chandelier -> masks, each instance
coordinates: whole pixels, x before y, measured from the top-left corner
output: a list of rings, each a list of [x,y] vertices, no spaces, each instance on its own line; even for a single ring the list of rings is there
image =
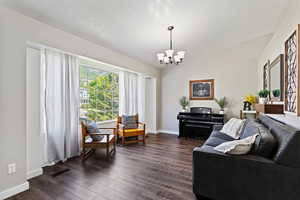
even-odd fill
[[[174,28],[174,26],[170,26],[169,25],[168,30],[170,33],[170,48],[163,53],[157,53],[157,57],[161,65],[162,64],[171,64],[175,63],[177,65],[183,62],[184,57],[185,53],[185,51],[178,51],[176,54],[173,49],[172,32]]]

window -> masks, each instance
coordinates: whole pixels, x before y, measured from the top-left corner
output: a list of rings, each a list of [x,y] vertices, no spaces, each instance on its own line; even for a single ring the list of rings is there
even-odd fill
[[[96,122],[116,119],[119,113],[119,97],[118,74],[116,73],[110,72],[85,66],[84,65],[80,65],[80,112],[81,118],[86,118],[89,120],[96,121]]]

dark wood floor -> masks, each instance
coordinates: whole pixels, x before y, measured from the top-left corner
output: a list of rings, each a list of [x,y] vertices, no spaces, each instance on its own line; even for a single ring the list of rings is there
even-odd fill
[[[117,152],[114,159],[110,161],[104,160],[104,152],[99,151],[85,162],[83,164],[78,157],[68,161],[63,164],[59,164],[44,169],[44,175],[38,177],[30,180],[30,190],[22,193],[11,198],[8,200],[110,200],[144,200],[195,200],[192,190],[192,151],[195,146],[199,146],[202,142],[200,140],[184,139],[178,139],[175,135],[159,134],[157,135],[150,135],[147,139],[147,145],[145,146],[136,144],[125,147],[117,146]],[[53,175],[62,170],[66,170],[66,172],[56,176]]]

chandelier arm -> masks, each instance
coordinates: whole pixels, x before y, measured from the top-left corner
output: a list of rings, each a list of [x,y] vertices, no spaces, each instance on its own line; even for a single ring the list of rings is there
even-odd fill
[[[172,45],[173,42],[172,41],[172,28],[170,31],[170,49],[172,50],[173,43]]]

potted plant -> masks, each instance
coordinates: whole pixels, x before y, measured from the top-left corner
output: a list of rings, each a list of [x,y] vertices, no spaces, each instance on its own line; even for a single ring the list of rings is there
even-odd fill
[[[224,108],[228,105],[228,101],[227,101],[226,97],[221,97],[223,98],[217,99],[215,97],[215,102],[219,105],[220,109],[219,114],[224,114]]]
[[[275,101],[279,101],[280,99],[281,92],[280,89],[274,89],[272,92],[273,98],[274,96]]]
[[[258,93],[259,99],[259,104],[266,104],[267,103],[267,99],[270,93],[270,91],[266,89],[262,89],[264,90],[260,90]]]
[[[187,110],[188,104],[189,106],[189,101],[187,97],[185,96],[184,96],[180,98],[180,101],[179,101],[182,108],[182,112],[186,112]]]

